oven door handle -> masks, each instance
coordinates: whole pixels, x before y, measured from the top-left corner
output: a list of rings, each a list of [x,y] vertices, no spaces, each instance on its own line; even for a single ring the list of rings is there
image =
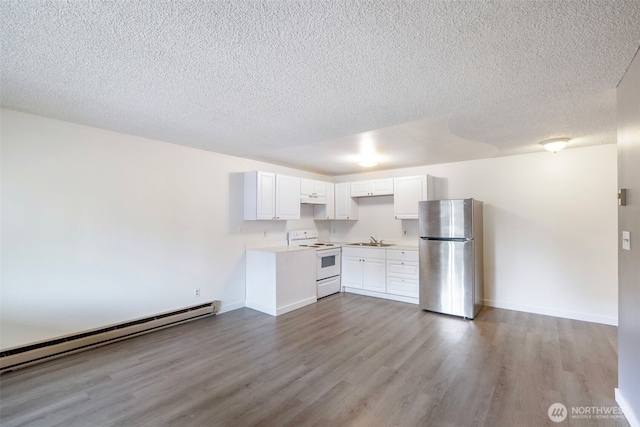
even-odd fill
[[[317,253],[318,258],[322,258],[327,256],[340,255],[341,253],[341,249],[337,249],[333,250],[329,250],[319,251]]]

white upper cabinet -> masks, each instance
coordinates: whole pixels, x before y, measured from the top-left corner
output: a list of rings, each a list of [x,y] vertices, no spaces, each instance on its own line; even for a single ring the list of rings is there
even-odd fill
[[[364,197],[371,196],[394,195],[394,183],[392,177],[387,179],[381,179],[365,181],[357,181],[351,183],[351,197]]]
[[[301,179],[300,192],[300,202],[303,203],[318,204],[322,204],[326,203],[326,197],[327,187],[330,183],[308,179]]]
[[[300,219],[300,180],[299,178],[265,172],[255,171],[251,171],[244,174],[244,220],[275,220]]]
[[[350,183],[339,183],[335,185],[335,220],[354,220],[358,219],[358,206],[351,196],[351,187]]]
[[[418,202],[431,199],[431,176],[421,175],[419,176],[413,176],[394,178],[394,213],[396,219],[418,219]]]
[[[318,220],[357,220],[359,216],[357,197],[393,195],[395,219],[418,219],[418,201],[432,200],[432,177],[425,175],[380,179],[333,184],[333,183],[258,171],[251,171],[244,174],[244,220],[291,220],[300,219],[300,203],[313,204],[313,219]]]
[[[301,195],[313,195],[321,197],[326,195],[326,182],[302,178],[301,181]]]
[[[275,174],[256,171],[252,171],[244,173],[244,220],[268,220],[275,219]]]
[[[326,204],[314,204],[313,208],[314,210],[314,220],[331,220],[335,219],[335,200],[334,191],[335,185],[332,183],[325,183],[325,192],[326,190],[325,198]]]
[[[299,197],[300,191],[300,178],[282,175],[276,175],[275,214],[277,220],[289,220],[300,219],[300,201]]]

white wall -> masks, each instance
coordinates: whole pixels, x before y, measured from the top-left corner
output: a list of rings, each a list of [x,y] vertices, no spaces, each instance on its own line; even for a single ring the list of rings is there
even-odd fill
[[[371,178],[427,174],[436,177],[437,198],[475,198],[484,201],[485,296],[487,305],[617,325],[617,223],[616,144],[576,149],[567,149],[554,155],[548,152],[355,175],[336,177],[336,183]],[[332,238],[337,241],[359,241],[372,236],[390,241],[417,242],[417,220],[393,220],[393,197],[359,198],[359,222],[332,222]]]
[[[331,181],[328,177],[243,159],[49,119],[8,110],[1,110],[1,331],[1,348],[6,348],[142,317],[217,299],[222,300],[222,311],[244,306],[245,295],[244,246],[284,240],[288,229],[329,227],[312,219],[312,206],[303,205],[301,221],[242,221],[242,171],[262,170]],[[201,298],[193,298],[193,288],[201,288]]]
[[[618,387],[615,392],[616,400],[622,409],[630,425],[636,427],[640,426],[640,348],[640,178],[640,53],[636,52],[634,59],[617,88],[618,160],[618,186],[627,190],[627,203],[618,209],[618,236],[621,240],[623,230],[630,232],[631,241],[629,249],[622,249],[622,240],[618,249],[619,295],[618,362]]]
[[[1,110],[1,202],[0,348],[7,348],[188,306],[213,299],[221,299],[223,312],[244,305],[244,246],[285,241],[287,230],[316,227],[327,237],[330,224],[312,219],[312,206],[303,205],[301,221],[242,221],[242,171],[263,170],[330,181],[330,177],[49,119],[8,110]],[[485,202],[486,299],[489,305],[615,324],[617,320],[616,201],[616,145],[564,150],[556,155],[544,153],[338,177],[336,182],[387,176],[398,176],[427,173],[437,177],[438,197],[475,197]],[[417,220],[393,220],[392,196],[360,200],[360,221],[331,221],[332,239],[342,241],[367,239],[371,235],[389,240],[416,242]],[[193,298],[193,288],[201,288],[201,299]]]

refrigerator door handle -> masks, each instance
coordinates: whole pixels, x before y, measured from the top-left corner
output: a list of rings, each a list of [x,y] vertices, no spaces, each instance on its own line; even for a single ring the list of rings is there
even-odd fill
[[[425,237],[421,236],[420,239],[428,241],[434,241],[455,242],[466,242],[474,240],[473,238],[443,238]]]

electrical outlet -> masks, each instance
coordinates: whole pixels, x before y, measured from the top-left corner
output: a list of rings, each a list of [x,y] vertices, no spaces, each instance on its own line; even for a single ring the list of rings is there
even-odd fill
[[[267,232],[265,229],[263,232],[263,237],[267,237]]]
[[[199,288],[195,288],[194,291],[194,297],[200,297],[200,290]]]
[[[333,228],[332,233],[335,234],[336,232],[335,228],[334,230]]]
[[[407,234],[407,230],[403,230],[403,235],[406,236]]]

